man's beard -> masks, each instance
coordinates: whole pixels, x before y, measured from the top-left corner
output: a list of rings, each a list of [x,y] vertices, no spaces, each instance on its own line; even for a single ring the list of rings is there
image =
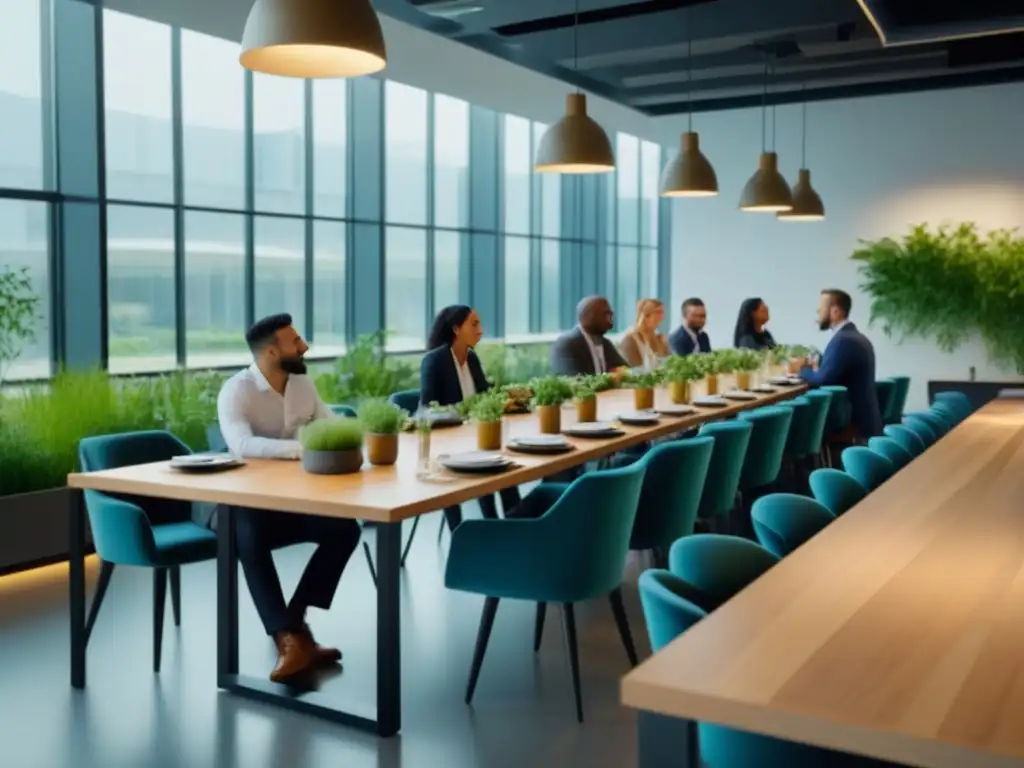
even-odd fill
[[[289,374],[299,375],[303,375],[307,373],[307,366],[302,356],[293,358],[282,358],[280,361],[280,368],[285,372]]]

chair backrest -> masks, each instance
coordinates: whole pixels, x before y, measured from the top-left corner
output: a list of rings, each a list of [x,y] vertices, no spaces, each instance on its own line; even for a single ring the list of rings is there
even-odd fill
[[[927,421],[914,414],[903,415],[902,422],[903,426],[916,434],[927,447],[935,443],[938,439],[940,435],[936,429]]]
[[[789,554],[827,526],[836,517],[825,506],[810,498],[794,494],[780,493],[761,497],[754,502],[751,509],[751,517],[758,540],[768,551],[780,558]]]
[[[792,418],[785,445],[784,453],[794,458],[803,458],[811,453],[811,447],[810,420],[812,415],[810,404],[806,397],[799,397],[778,404],[782,407],[789,408],[792,412]]]
[[[762,488],[776,482],[781,468],[785,447],[793,417],[793,409],[776,406],[769,406],[739,413],[739,419],[751,423],[753,430],[740,478],[740,488],[744,490]]]
[[[650,569],[641,574],[638,583],[640,599],[652,651],[658,651],[707,615],[706,611],[692,601],[694,597],[694,588],[683,580],[666,570]]]
[[[913,459],[913,455],[894,440],[888,437],[876,436],[869,439],[868,444],[868,448],[879,455],[889,460],[893,465],[896,470],[901,469],[909,464]]]
[[[937,403],[941,402],[946,404],[956,412],[961,420],[973,413],[974,408],[968,396],[964,392],[954,390],[936,393],[934,397],[934,402]]]
[[[810,488],[815,499],[836,516],[843,514],[863,499],[867,494],[867,490],[855,479],[841,470],[829,468],[817,469],[809,475]]]
[[[909,376],[895,376],[890,378],[894,383],[895,389],[888,414],[883,414],[886,424],[900,424],[908,397],[911,380]]]
[[[884,434],[898,443],[913,456],[918,456],[926,450],[927,446],[925,442],[919,434],[904,426],[897,424],[891,424],[884,427]]]
[[[83,471],[90,472],[168,460],[176,456],[192,453],[191,449],[168,431],[153,430],[86,437],[79,441],[78,448],[79,463]]]
[[[694,601],[709,612],[720,606],[778,562],[778,557],[754,542],[737,537],[713,534],[697,534],[677,540],[671,547],[669,558],[671,572],[694,587],[696,591]]]
[[[947,425],[950,430],[954,427],[963,419],[959,414],[948,401],[937,401],[931,406],[930,411],[943,420]]]
[[[210,451],[218,453],[223,453],[229,451],[226,442],[218,423],[216,421],[207,426],[206,431],[207,446]]]
[[[393,393],[389,398],[389,401],[396,406],[406,411],[410,414],[416,413],[420,404],[420,392],[417,388],[413,390],[405,390]]]
[[[696,437],[661,444],[651,449],[640,462],[646,466],[638,508],[631,535],[630,548],[636,550],[646,550],[658,547],[667,547],[678,538],[692,533],[715,442],[712,437]]]
[[[943,436],[948,432],[952,425],[947,422],[946,419],[930,410],[913,411],[908,415],[919,419],[925,422],[932,430],[936,437],[936,440]]]
[[[586,473],[575,480],[542,519],[546,528],[542,533],[558,550],[557,583],[548,584],[552,602],[576,602],[607,594],[621,583],[646,468],[642,461],[625,467]]]
[[[712,437],[715,441],[699,507],[699,515],[704,518],[726,514],[734,507],[741,474],[753,429],[752,425],[745,421],[735,420],[709,423],[702,426],[698,435]]]
[[[891,477],[895,470],[894,465],[887,459],[865,447],[853,446],[843,451],[841,458],[845,471],[864,486],[869,492],[875,489]]]
[[[823,389],[816,389],[806,393],[803,397],[810,405],[810,413],[808,426],[810,455],[816,455],[820,453],[826,429],[826,422],[834,393]]]
[[[356,410],[350,406],[342,404],[330,404],[328,407],[334,415],[350,418],[356,418],[357,414]],[[418,393],[417,395],[417,402],[418,400]]]
[[[834,435],[844,431],[850,424],[852,413],[852,407],[850,402],[848,389],[844,386],[836,385],[829,385],[820,388],[831,393],[832,398],[826,420],[825,436]]]
[[[890,379],[882,379],[876,381],[876,395],[880,413],[884,422],[886,415],[892,411],[894,400],[897,394],[896,384],[894,380]]]

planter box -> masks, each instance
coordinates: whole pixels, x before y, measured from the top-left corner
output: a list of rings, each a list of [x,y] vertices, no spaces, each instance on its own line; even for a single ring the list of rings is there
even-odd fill
[[[69,491],[65,487],[50,490],[0,497],[0,573],[12,571],[67,559],[69,534],[68,527]],[[88,539],[91,545],[91,535]]]

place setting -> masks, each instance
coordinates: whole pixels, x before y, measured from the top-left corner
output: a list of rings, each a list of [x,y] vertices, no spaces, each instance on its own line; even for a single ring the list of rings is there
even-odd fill
[[[796,386],[804,383],[802,379],[797,376],[777,376],[769,379],[768,382],[778,386]]]
[[[619,423],[630,426],[653,426],[659,423],[660,417],[659,413],[655,410],[641,410],[621,413],[615,418]]]
[[[707,408],[724,407],[729,405],[722,395],[702,395],[702,396],[693,397],[692,404],[700,408]]]
[[[469,451],[455,454],[444,454],[437,457],[437,462],[445,469],[455,473],[464,474],[499,474],[520,466],[508,457],[497,451]]]
[[[567,453],[576,449],[563,435],[532,435],[513,438],[509,440],[506,446],[509,450],[521,453],[546,455]]]
[[[612,422],[582,422],[563,427],[562,433],[574,437],[597,439],[604,439],[621,436],[626,433]]]
[[[172,458],[169,462],[170,468],[179,471],[193,473],[211,473],[224,471],[244,466],[245,462],[241,459],[235,457],[228,453],[202,453],[198,454],[186,454]]]
[[[758,399],[758,394],[752,391],[738,389],[723,393],[722,397],[729,400],[740,401],[752,401]]]

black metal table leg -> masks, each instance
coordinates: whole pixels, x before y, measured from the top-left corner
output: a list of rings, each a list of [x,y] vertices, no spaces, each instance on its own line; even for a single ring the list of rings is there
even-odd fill
[[[217,571],[218,631],[217,639],[218,655],[218,686],[224,688],[238,672],[238,565],[234,531],[234,513],[230,507],[223,505],[217,509],[217,530],[218,538]]]
[[[700,768],[700,762],[696,722],[644,711],[639,711],[638,716],[638,768]]]
[[[379,736],[388,737],[395,735],[401,728],[401,688],[400,597],[401,539],[402,523],[387,523],[379,526],[377,534],[377,567],[378,571],[377,608],[377,731]]]
[[[86,679],[86,650],[87,646],[86,623],[85,541],[85,504],[83,491],[69,488],[69,583],[70,645],[71,649],[70,668],[71,687],[80,689],[85,687]]]

